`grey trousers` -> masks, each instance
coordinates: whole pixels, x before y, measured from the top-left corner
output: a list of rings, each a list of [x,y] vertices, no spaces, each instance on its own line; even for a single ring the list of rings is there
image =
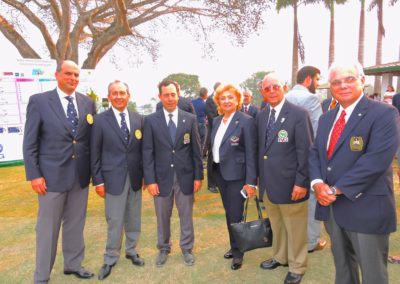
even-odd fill
[[[320,239],[320,237],[321,221],[315,219],[315,212],[317,201],[315,193],[311,190],[308,202],[308,223],[307,227],[308,243],[308,250],[313,250],[317,245]]]
[[[141,229],[141,214],[142,192],[141,190],[135,191],[132,190],[129,176],[127,176],[123,191],[120,195],[114,195],[106,193],[105,200],[105,214],[107,222],[107,235],[106,252],[104,255],[104,264],[113,265],[119,260],[123,236],[123,231],[125,231],[125,238],[126,236],[125,247],[126,255],[137,255],[137,250],[136,249]]]
[[[61,222],[62,224],[62,248],[64,259],[64,271],[78,271],[84,258],[84,253],[85,247],[83,233],[86,217],[88,194],[88,187],[81,189],[77,180],[71,191],[65,192],[48,192],[44,196],[38,195],[39,206],[36,229],[36,268],[34,274],[34,282],[49,281],[50,273],[53,267],[57,251],[57,245]]]
[[[169,253],[171,250],[170,238],[171,234],[170,227],[170,222],[175,196],[175,201],[180,219],[180,228],[181,232],[180,237],[180,247],[182,251],[190,251],[193,249],[194,241],[193,214],[193,194],[187,195],[183,194],[177,181],[176,174],[174,174],[174,183],[170,195],[166,197],[155,196],[154,201],[157,219],[157,227],[158,241],[157,248],[161,251],[166,251]]]
[[[335,284],[357,284],[361,283],[359,273],[359,267],[361,268],[362,284],[388,284],[387,262],[389,243],[389,234],[383,235],[366,234],[348,231],[338,226],[335,222],[331,206],[329,219],[324,222],[326,230],[330,236],[332,245],[331,249],[333,254],[336,271]]]

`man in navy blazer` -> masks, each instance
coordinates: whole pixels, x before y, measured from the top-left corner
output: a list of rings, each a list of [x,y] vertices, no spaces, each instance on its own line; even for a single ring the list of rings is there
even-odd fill
[[[301,107],[293,104],[283,97],[287,87],[282,85],[281,81],[273,75],[267,75],[263,81],[264,92],[269,104],[268,108],[260,112],[257,118],[259,175],[259,187],[266,190],[265,202],[267,213],[270,219],[273,233],[273,257],[261,263],[261,269],[274,269],[279,266],[289,266],[289,270],[283,283],[300,283],[302,277],[306,271],[308,250],[307,231],[308,202],[309,194],[308,161],[309,148],[313,140],[313,133],[308,111]]]
[[[336,283],[360,283],[359,266],[361,270],[362,283],[388,283],[387,264],[389,233],[396,231],[396,211],[393,190],[393,176],[391,164],[398,146],[398,134],[399,113],[392,107],[369,99],[363,95],[364,77],[363,69],[359,62],[332,63],[329,72],[329,79],[333,96],[341,106],[321,116],[315,142],[310,152],[309,165],[311,184],[317,197],[316,219],[323,220],[332,243],[332,249],[336,270]]]
[[[259,109],[255,106],[251,104],[252,97],[253,97],[250,90],[244,90],[243,93],[243,102],[242,106],[241,111],[253,117],[255,119],[259,111]]]
[[[84,256],[85,245],[84,244],[83,231],[85,223],[90,175],[90,132],[95,112],[95,105],[93,100],[75,91],[79,81],[79,68],[73,61],[63,61],[57,65],[57,70],[55,74],[57,81],[57,89],[31,96],[27,107],[26,122],[24,132],[23,151],[26,175],[33,189],[38,195],[39,206],[36,230],[36,268],[34,274],[34,283],[47,283],[56,257],[59,231],[62,222],[64,269],[64,274],[74,274],[80,278],[90,278],[95,275],[81,266]]]
[[[200,190],[203,177],[203,170],[200,147],[200,140],[195,115],[189,113],[177,108],[179,93],[179,85],[175,82],[168,80],[163,80],[159,85],[159,97],[163,105],[162,109],[146,117],[144,125],[143,148],[143,165],[145,183],[150,194],[154,196],[154,200],[157,218],[158,248],[160,252],[156,260],[156,267],[164,266],[171,249],[170,236],[170,219],[173,207],[174,199],[179,213],[181,233],[180,238],[180,246],[186,265],[193,265],[195,261],[192,251],[194,242],[193,215],[193,194]]]
[[[200,89],[199,97],[193,100],[192,101],[195,111],[197,117],[198,127],[201,143],[202,151],[203,149],[207,131],[206,126],[206,110],[205,112],[206,106],[206,101],[208,93],[207,89],[203,87],[203,88]]]
[[[104,256],[104,264],[98,274],[98,279],[103,281],[111,272],[111,268],[116,264],[120,256],[122,235],[125,231],[126,240],[125,244],[126,258],[131,260],[134,265],[143,266],[145,262],[139,256],[137,250],[138,239],[141,231],[141,222],[142,180],[143,176],[142,163],[142,139],[143,117],[127,109],[130,96],[129,88],[127,84],[117,80],[109,84],[108,91],[108,99],[112,106],[109,110],[94,117],[91,139],[91,164],[93,184],[96,188],[96,192],[105,199],[105,214],[107,222],[107,239],[106,252]]]
[[[400,93],[398,93],[393,96],[392,104],[399,112],[400,114]]]

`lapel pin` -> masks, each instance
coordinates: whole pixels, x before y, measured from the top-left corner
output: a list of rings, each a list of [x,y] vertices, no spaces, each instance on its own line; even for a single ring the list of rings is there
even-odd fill
[[[282,119],[281,117],[281,122],[282,124],[285,120],[284,116]]]
[[[236,121],[234,122],[237,124],[240,122]]]
[[[360,113],[358,113],[358,116],[362,116],[362,114]]]
[[[185,119],[183,119],[182,122],[185,123]]]

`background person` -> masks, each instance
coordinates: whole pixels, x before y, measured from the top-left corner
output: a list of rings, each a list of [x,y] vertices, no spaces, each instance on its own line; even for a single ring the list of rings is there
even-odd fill
[[[251,102],[253,97],[251,91],[249,90],[244,90],[243,93],[243,102],[242,107],[240,111],[241,111],[253,117],[254,118],[256,118],[257,114],[258,114],[259,110],[256,106],[252,105]]]
[[[257,175],[256,158],[257,147],[255,134],[256,132],[254,119],[240,111],[241,105],[242,95],[239,90],[232,85],[225,85],[217,88],[214,98],[218,111],[221,115],[215,118],[211,135],[211,153],[213,164],[213,170],[221,196],[225,212],[230,242],[230,249],[224,256],[226,259],[233,258],[231,269],[236,270],[241,268],[243,259],[243,253],[238,248],[233,237],[230,224],[240,222],[243,214],[243,205],[245,200],[240,192],[244,187],[248,196],[252,197],[256,192]]]
[[[208,93],[207,89],[203,87],[203,88],[200,89],[199,97],[193,100],[192,101],[193,105],[195,109],[197,118],[199,134],[200,136],[201,146],[201,150],[203,151],[206,135],[207,130],[206,125],[206,110],[205,112],[206,105],[206,101]]]

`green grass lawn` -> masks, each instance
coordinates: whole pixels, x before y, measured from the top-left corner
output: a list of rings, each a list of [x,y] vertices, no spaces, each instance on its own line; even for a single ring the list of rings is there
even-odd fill
[[[172,251],[165,266],[161,268],[155,267],[155,259],[158,253],[156,246],[156,220],[152,198],[147,192],[143,192],[142,229],[139,246],[139,252],[147,264],[143,267],[134,266],[125,258],[124,247],[121,258],[108,278],[101,282],[108,283],[282,283],[288,268],[280,267],[272,271],[265,271],[259,268],[260,262],[272,256],[272,248],[259,249],[246,253],[242,269],[235,271],[230,270],[231,261],[223,259],[223,254],[230,248],[223,209],[219,194],[211,194],[203,184],[202,190],[197,194],[194,209],[195,243],[194,252],[197,263],[191,267],[185,266],[179,247],[179,219],[175,208],[172,219]],[[33,192],[25,178],[23,165],[18,167],[0,168],[0,283],[32,283],[35,264],[35,229],[37,209],[37,195]],[[103,256],[106,240],[106,225],[103,200],[90,188],[88,208],[85,231],[86,255],[83,265],[97,275],[92,280],[80,280],[72,276],[64,276],[63,271],[63,259],[61,249],[61,242],[59,242],[57,258],[51,276],[50,283],[98,283],[97,274],[103,263]],[[307,271],[301,283],[333,283],[335,270],[328,240],[328,248],[309,254]],[[388,264],[390,283],[400,283],[400,265]],[[400,254],[400,233],[394,233],[390,239],[390,254]],[[395,175],[396,200],[399,205],[399,188],[397,175]],[[255,205],[251,203],[252,213],[248,219],[255,218]],[[322,237],[328,239],[326,232],[322,228]]]

